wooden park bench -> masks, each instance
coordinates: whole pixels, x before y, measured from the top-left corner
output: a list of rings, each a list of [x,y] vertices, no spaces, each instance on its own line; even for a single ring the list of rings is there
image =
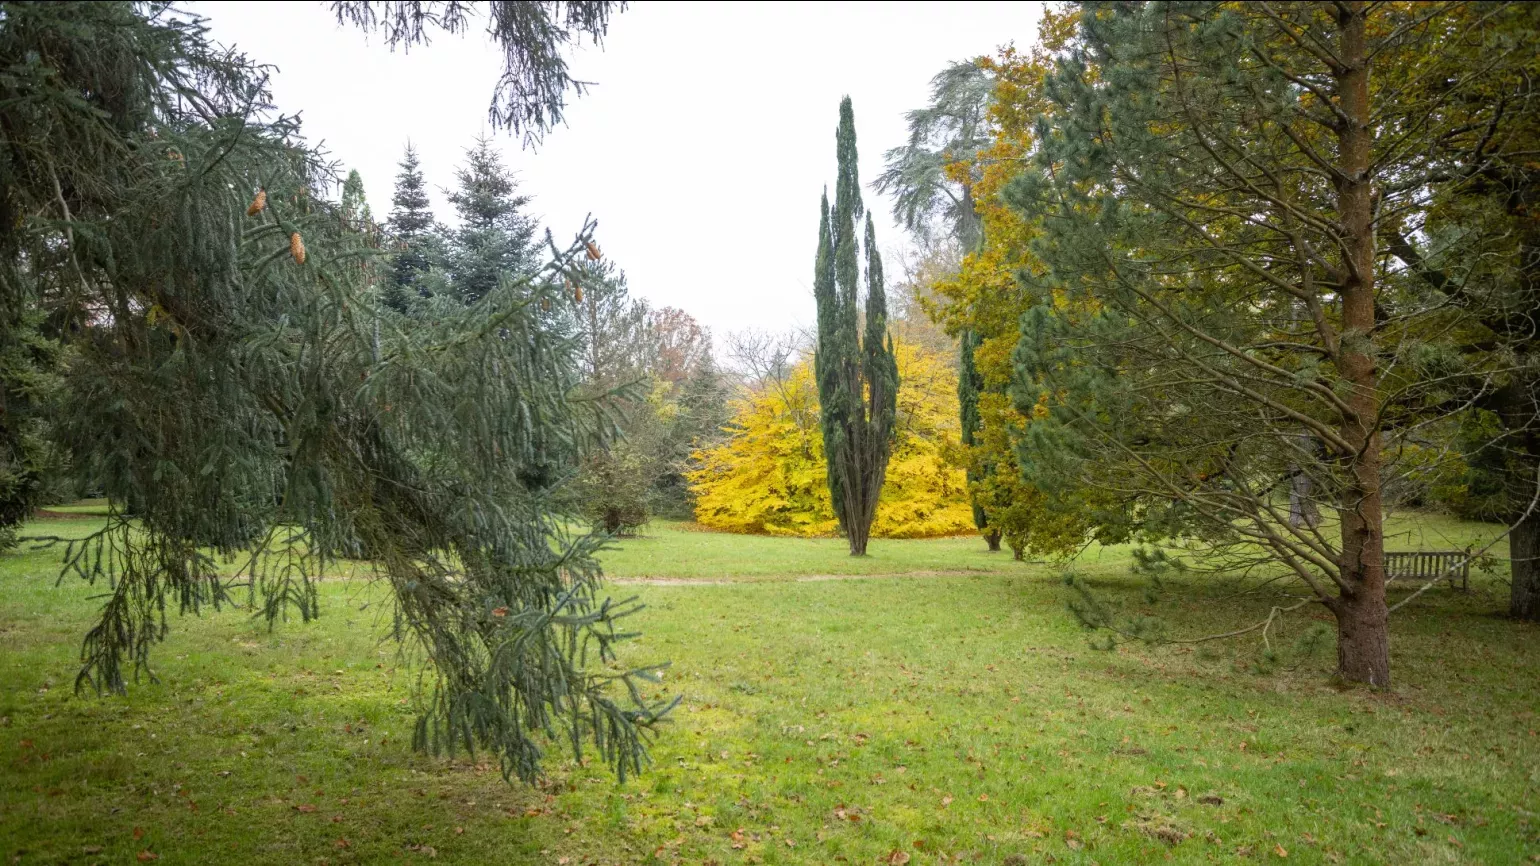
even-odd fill
[[[1389,552],[1384,553],[1386,577],[1387,582],[1403,579],[1425,582],[1448,579],[1452,588],[1458,578],[1460,589],[1468,591],[1468,585],[1471,557],[1469,550],[1441,551]]]

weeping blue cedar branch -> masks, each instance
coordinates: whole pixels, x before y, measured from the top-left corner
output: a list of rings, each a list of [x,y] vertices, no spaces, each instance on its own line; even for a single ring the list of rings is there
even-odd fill
[[[337,180],[333,167],[299,138],[297,121],[270,111],[263,76],[247,59],[212,47],[200,21],[127,4],[6,5],[0,54],[33,59],[0,84],[8,133],[1,154],[0,286],[7,304],[39,310],[71,354],[53,429],[77,466],[114,504],[104,528],[66,548],[63,573],[104,587],[101,616],[83,640],[78,688],[121,694],[131,677],[151,676],[151,650],[168,634],[168,615],[239,606],[269,623],[320,616],[317,584],[341,552],[366,551],[392,602],[391,633],[427,658],[416,746],[435,751],[487,748],[498,752],[505,775],[534,779],[548,743],[595,748],[623,778],[643,767],[650,731],[673,704],[646,699],[658,669],[620,667],[614,647],[629,635],[617,625],[641,606],[602,597],[596,553],[604,538],[574,529],[555,496],[586,451],[609,436],[600,406],[572,399],[577,345],[560,307],[593,233],[591,221],[564,247],[547,235],[545,263],[527,275],[506,277],[475,304],[410,323],[378,302],[376,249],[324,195]],[[266,207],[247,213],[257,190],[266,190]],[[308,253],[293,255],[296,234]]]

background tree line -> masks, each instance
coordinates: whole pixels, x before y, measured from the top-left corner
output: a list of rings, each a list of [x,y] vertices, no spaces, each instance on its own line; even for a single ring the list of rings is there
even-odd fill
[[[717,437],[725,418],[728,381],[717,368],[710,332],[685,311],[671,307],[655,308],[630,293],[625,273],[594,245],[563,283],[567,303],[544,302],[539,313],[550,332],[566,334],[572,342],[579,385],[573,396],[616,435],[586,456],[572,485],[564,490],[568,503],[610,534],[633,532],[655,514],[686,518],[694,507],[685,478],[692,450]],[[472,304],[503,275],[528,273],[539,266],[540,254],[537,224],[512,172],[503,164],[492,142],[484,137],[470,148],[448,197],[459,222],[454,228],[435,221],[418,157],[409,145],[401,162],[388,221],[380,228],[389,248],[378,292],[382,305],[409,319],[432,315],[441,304]]]

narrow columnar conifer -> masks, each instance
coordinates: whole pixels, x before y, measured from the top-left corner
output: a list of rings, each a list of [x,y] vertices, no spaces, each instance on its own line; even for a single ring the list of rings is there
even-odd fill
[[[888,328],[882,265],[869,212],[865,214],[865,335],[861,335],[859,306],[861,273],[856,223],[863,215],[857,166],[857,149],[851,100],[847,96],[841,103],[838,130],[836,196],[831,212],[826,191],[821,204],[820,233],[815,269],[818,334],[815,362],[831,498],[852,555],[864,555],[891,451],[898,385],[897,365]]]
[[[979,465],[973,453],[982,424],[979,408],[979,396],[984,386],[983,379],[977,368],[974,353],[981,341],[977,332],[970,329],[963,331],[959,341],[959,364],[958,391],[962,445],[969,449],[967,473],[970,491],[970,500],[975,526],[979,529],[991,551],[999,551],[1001,536],[999,530],[992,527],[975,487],[988,473],[988,467]]]

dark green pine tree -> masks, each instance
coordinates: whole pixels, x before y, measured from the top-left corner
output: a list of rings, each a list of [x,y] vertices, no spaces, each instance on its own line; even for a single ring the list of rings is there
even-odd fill
[[[400,313],[407,312],[414,298],[426,297],[430,294],[427,278],[438,253],[431,206],[416,150],[408,143],[397,175],[392,208],[387,225],[390,238],[389,272],[382,289],[382,303]]]
[[[458,188],[449,196],[461,223],[451,237],[447,259],[447,268],[451,289],[464,303],[471,304],[493,291],[504,278],[514,278],[532,272],[538,264],[535,259],[535,220],[522,212],[531,199],[518,194],[518,184],[488,138],[480,138],[474,147],[467,151],[467,163],[457,171]]]
[[[815,271],[815,294],[818,316],[818,335],[815,359],[828,478],[833,505],[853,555],[864,555],[890,454],[899,380],[891,338],[887,331],[887,312],[882,267],[870,214],[865,214],[866,289],[865,334],[862,338],[858,311],[860,275],[856,222],[862,215],[853,110],[848,96],[841,102],[837,142],[838,167],[835,203],[831,213],[826,191],[821,204],[820,236]]]
[[[983,379],[977,369],[974,354],[981,341],[977,333],[970,329],[963,332],[960,339],[960,358],[958,388],[962,444],[970,449],[977,444],[977,435],[982,425],[979,409],[979,396],[984,386]],[[970,457],[967,470],[973,519],[991,551],[999,551],[1001,536],[999,530],[990,526],[987,515],[972,487],[989,474],[989,467],[979,465]]]

